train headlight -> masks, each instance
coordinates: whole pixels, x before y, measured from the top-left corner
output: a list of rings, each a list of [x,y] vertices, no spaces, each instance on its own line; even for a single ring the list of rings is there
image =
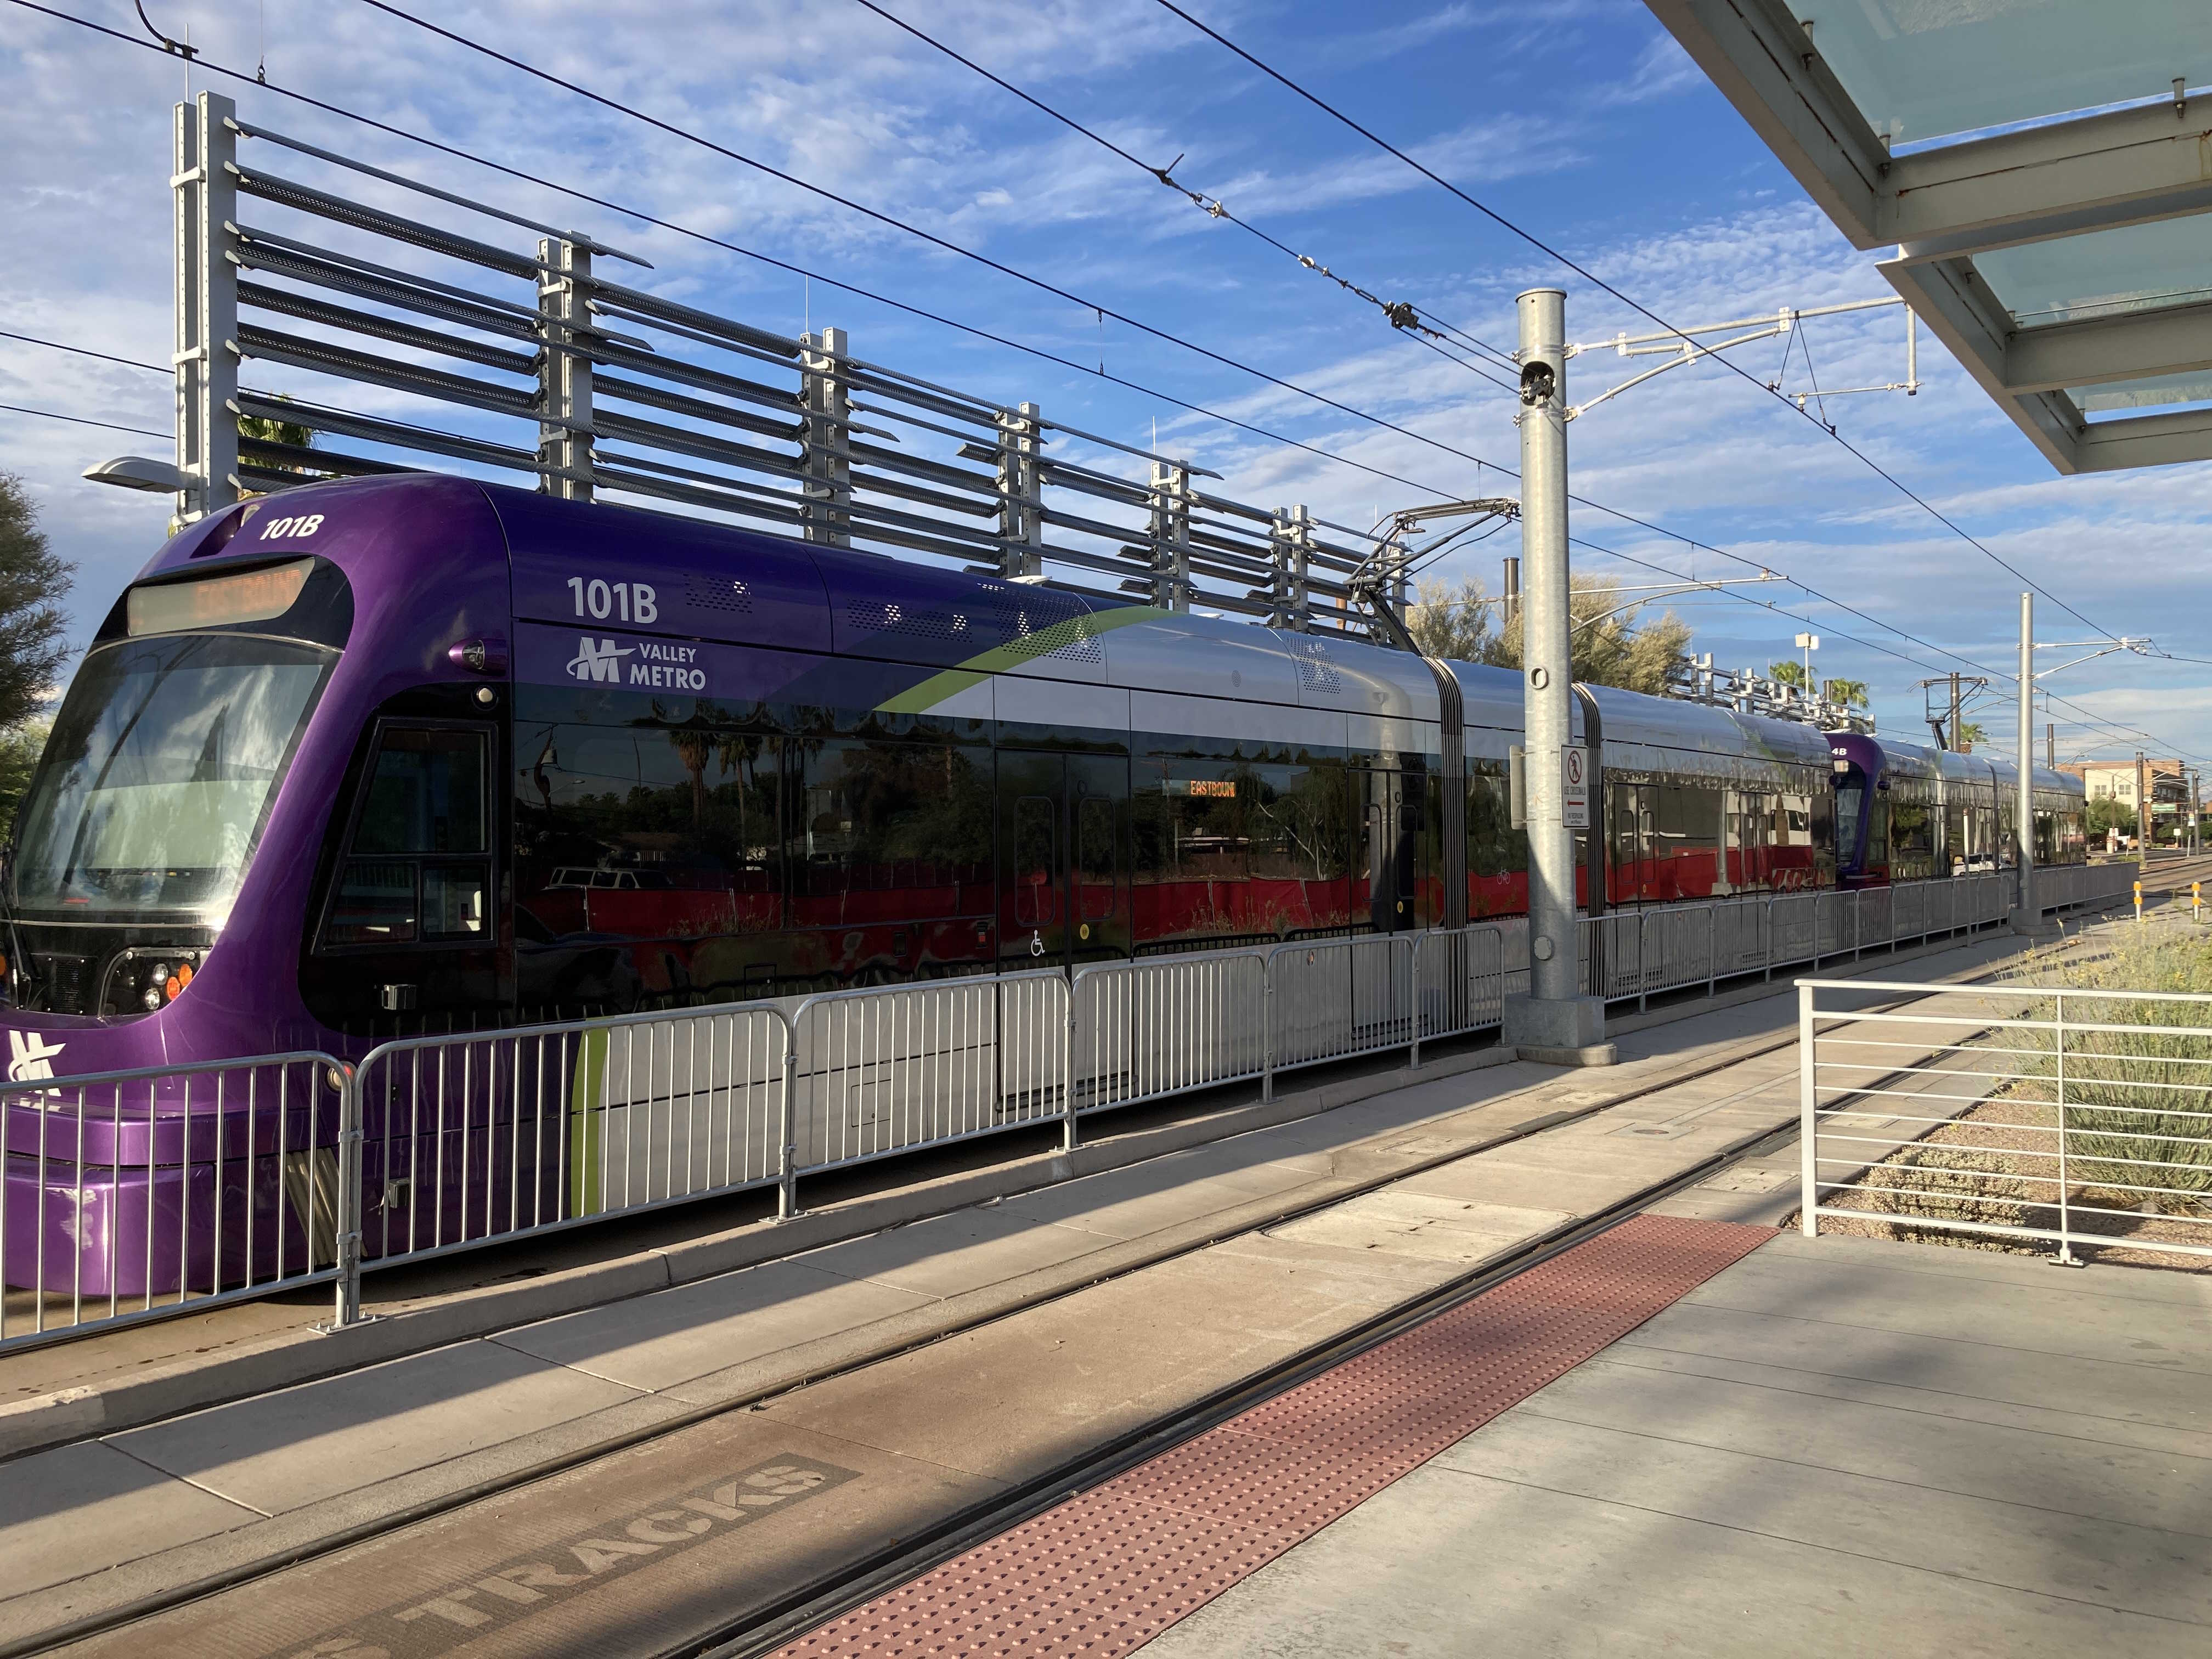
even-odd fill
[[[158,1011],[163,1005],[163,992],[157,987],[146,990],[142,996],[142,1006],[149,1011]]]
[[[149,967],[147,981],[149,986],[155,989],[161,988],[170,977],[173,970],[171,964],[166,962],[157,961]]]

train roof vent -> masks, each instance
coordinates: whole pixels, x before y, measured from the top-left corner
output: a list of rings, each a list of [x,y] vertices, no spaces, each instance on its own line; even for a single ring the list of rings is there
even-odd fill
[[[696,573],[687,575],[687,600],[694,607],[749,617],[754,611],[752,592],[742,578],[706,576]]]
[[[1329,659],[1328,646],[1323,641],[1309,637],[1297,641],[1296,653],[1302,690],[1337,694],[1342,690],[1342,678]]]

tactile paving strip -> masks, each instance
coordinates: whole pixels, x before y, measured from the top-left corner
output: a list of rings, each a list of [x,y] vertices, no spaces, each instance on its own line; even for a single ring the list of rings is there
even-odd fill
[[[1125,1656],[1352,1508],[1644,1322],[1775,1235],[1772,1229],[1644,1214],[1632,1219],[1021,1525],[779,1650],[779,1659],[985,1659]]]

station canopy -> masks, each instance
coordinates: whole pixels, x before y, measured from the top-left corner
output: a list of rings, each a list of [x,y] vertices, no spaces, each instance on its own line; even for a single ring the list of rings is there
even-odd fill
[[[2212,3],[2191,0],[1646,0],[1647,4],[1856,247],[1894,250],[1877,268],[2062,474],[2212,459],[2212,94],[2191,96],[2197,82],[2212,83]]]

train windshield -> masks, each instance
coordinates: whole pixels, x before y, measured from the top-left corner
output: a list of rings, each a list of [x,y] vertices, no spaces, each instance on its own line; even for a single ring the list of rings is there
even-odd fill
[[[179,911],[226,911],[242,878],[271,794],[336,653],[310,646],[250,635],[182,634],[99,646],[88,654],[64,702],[20,817],[13,876],[18,907],[73,918]]]

